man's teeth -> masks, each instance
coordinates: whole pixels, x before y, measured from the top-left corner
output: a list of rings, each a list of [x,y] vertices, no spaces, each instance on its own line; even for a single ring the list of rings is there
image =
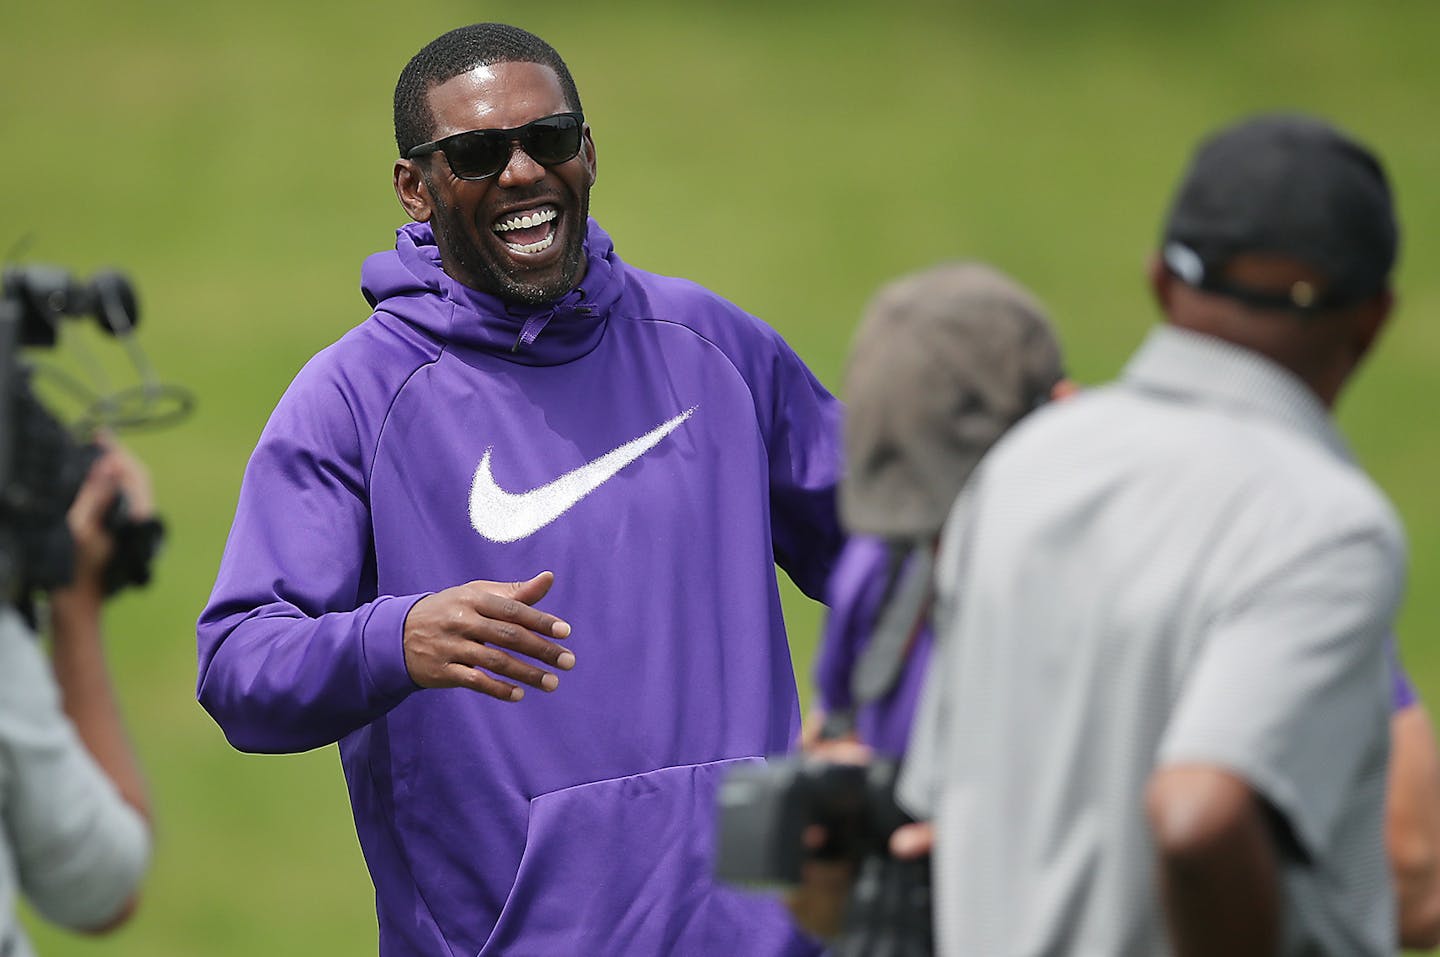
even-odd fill
[[[498,233],[519,229],[530,228],[554,220],[557,214],[555,209],[546,209],[535,213],[514,217],[496,224],[493,229]]]
[[[520,244],[506,243],[506,246],[513,251],[521,253],[536,253],[542,251],[547,248],[552,244],[554,238],[552,234],[536,242],[525,244]]]
[[[508,232],[520,230],[534,230],[557,219],[557,210],[551,206],[528,213],[513,215],[509,218],[495,224],[493,231],[502,237]],[[506,246],[513,252],[524,254],[533,254],[546,250],[554,241],[554,228],[547,228],[545,237],[527,243],[505,242]]]

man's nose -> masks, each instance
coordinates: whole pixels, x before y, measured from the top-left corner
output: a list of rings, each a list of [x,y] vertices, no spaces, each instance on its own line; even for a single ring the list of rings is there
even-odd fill
[[[533,184],[545,176],[545,167],[531,157],[518,142],[512,142],[510,156],[506,165],[499,174],[500,185],[507,187]]]

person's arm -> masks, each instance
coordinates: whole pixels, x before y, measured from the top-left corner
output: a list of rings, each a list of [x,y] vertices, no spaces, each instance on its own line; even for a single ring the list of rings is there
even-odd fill
[[[104,573],[114,550],[114,540],[105,527],[105,515],[119,494],[124,494],[131,518],[143,521],[154,513],[151,485],[143,466],[131,454],[105,441],[103,455],[93,466],[69,510],[66,522],[75,545],[75,574],[70,584],[49,593],[52,665],[64,709],[82,742],[125,801],[148,821],[150,817],[149,798],[138,760],[126,735],[106,660],[101,627],[101,610],[105,598]]]
[[[818,601],[824,601],[825,587],[845,541],[839,522],[836,495],[841,469],[840,429],[842,407],[792,350],[777,335],[768,388],[768,420],[764,426],[769,459],[772,534],[776,560],[802,592]]]
[[[197,624],[199,663],[197,697],[238,750],[258,752],[298,752],[330,744],[394,706],[416,688],[405,667],[401,638],[403,622],[419,596],[361,597],[371,537],[360,439],[339,391],[308,380],[303,371],[272,416],[245,472],[235,518],[211,597]]]
[[[1440,756],[1428,714],[1420,702],[1413,702],[1391,716],[1391,750],[1386,809],[1386,844],[1396,887],[1400,944],[1407,949],[1430,950],[1440,944]]]
[[[13,774],[4,804],[6,834],[13,847],[18,881],[37,910],[53,922],[81,932],[104,933],[124,924],[135,910],[148,863],[150,804],[139,761],[128,739],[105,657],[101,627],[105,568],[113,553],[115,542],[105,526],[105,515],[118,494],[123,491],[134,519],[148,518],[153,510],[150,486],[143,467],[125,452],[103,440],[103,454],[92,467],[69,510],[66,521],[76,550],[73,581],[47,595],[51,659],[48,670],[34,642],[14,637],[18,626],[8,620],[3,638],[7,687],[0,692],[9,707],[3,719],[5,750]]]
[[[1384,784],[1378,761],[1388,736],[1384,643],[1399,599],[1402,563],[1398,532],[1380,525],[1349,527],[1341,520],[1326,538],[1292,539],[1290,553],[1236,572],[1228,595],[1218,596],[1207,634],[1187,671],[1161,742],[1146,801],[1172,946],[1178,954],[1274,952],[1279,902],[1276,867],[1292,858],[1329,869],[1337,831],[1380,822]],[[1351,871],[1352,879],[1381,884],[1386,874]],[[1240,950],[1245,939],[1259,951]]]
[[[197,697],[238,750],[257,752],[300,752],[330,744],[384,714],[421,687],[466,686],[505,700],[515,699],[516,682],[550,690],[555,676],[508,654],[511,650],[564,670],[574,657],[543,635],[560,638],[570,633],[566,624],[529,606],[549,590],[549,573],[519,583],[469,582],[429,594],[376,596],[366,451],[379,424],[363,422],[365,406],[338,381],[353,373],[331,369],[332,356],[303,370],[272,416],[246,470],[236,514],[212,596],[197,625],[199,659]],[[501,678],[479,673],[483,667]]]
[[[1172,766],[1158,769],[1149,780],[1146,793],[1146,813],[1156,848],[1160,890],[1169,932],[1177,957],[1251,957],[1271,957],[1278,947],[1281,907],[1278,864],[1263,802],[1242,778],[1218,768],[1199,766]]]
[[[120,925],[133,913],[149,860],[150,835],[146,820],[129,804],[89,752],[65,714],[49,660],[14,610],[0,608],[0,746],[4,746],[0,774],[5,780],[5,800],[0,803],[0,822],[19,886],[37,912],[52,923],[79,932],[104,932]]]

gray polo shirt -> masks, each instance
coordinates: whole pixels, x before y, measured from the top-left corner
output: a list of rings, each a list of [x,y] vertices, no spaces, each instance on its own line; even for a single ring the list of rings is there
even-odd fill
[[[1283,954],[1357,957],[1395,953],[1394,909],[1382,833],[1389,712],[1385,642],[1402,590],[1405,558],[1401,529],[1384,497],[1355,465],[1322,405],[1298,379],[1262,357],[1219,340],[1166,326],[1155,330],[1117,383],[1048,408],[1026,420],[993,450],[958,503],[946,531],[937,570],[939,658],[927,686],[900,794],[912,810],[935,819],[938,831],[936,912],[943,954],[1145,956],[1169,954],[1143,803],[1146,781],[1158,765],[1196,762],[1228,768],[1249,781],[1278,812],[1286,909]]]
[[[34,952],[15,915],[16,897],[23,893],[39,913],[58,924],[78,930],[92,929],[112,919],[136,890],[146,868],[149,851],[149,830],[137,812],[124,802],[85,749],[63,712],[49,664],[31,633],[12,609],[0,606],[0,956],[29,957]]]

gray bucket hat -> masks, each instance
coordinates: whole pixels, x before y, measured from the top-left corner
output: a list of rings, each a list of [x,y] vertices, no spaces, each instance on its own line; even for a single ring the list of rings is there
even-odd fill
[[[923,539],[938,534],[962,485],[981,457],[1012,424],[1047,400],[1063,373],[1059,344],[1043,309],[1032,295],[997,270],[978,262],[948,263],[899,279],[882,288],[868,307],[853,342],[845,380],[844,448],[847,466],[840,490],[841,520],[850,531],[893,539]]]

